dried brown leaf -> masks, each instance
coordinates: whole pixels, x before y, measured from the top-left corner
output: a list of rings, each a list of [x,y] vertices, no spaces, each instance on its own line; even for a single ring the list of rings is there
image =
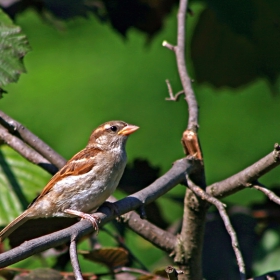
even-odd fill
[[[103,264],[111,268],[120,267],[118,266],[123,266],[128,263],[128,253],[125,249],[121,248],[101,248],[103,249],[99,249],[91,251],[79,251],[80,254],[84,256],[84,258],[85,258],[94,262],[102,263]]]

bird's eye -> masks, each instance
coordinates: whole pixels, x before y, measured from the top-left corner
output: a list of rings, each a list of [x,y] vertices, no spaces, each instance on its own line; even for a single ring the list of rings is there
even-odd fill
[[[111,131],[116,132],[117,130],[117,126],[112,126],[110,127]]]

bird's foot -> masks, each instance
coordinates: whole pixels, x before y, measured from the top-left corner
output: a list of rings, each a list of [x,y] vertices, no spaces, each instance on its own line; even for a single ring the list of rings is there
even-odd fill
[[[100,222],[100,218],[91,214],[85,213],[80,211],[69,209],[67,209],[63,211],[65,212],[65,213],[80,217],[83,219],[87,219],[88,220],[92,223],[93,227],[97,232],[98,235],[99,229],[98,223]]]

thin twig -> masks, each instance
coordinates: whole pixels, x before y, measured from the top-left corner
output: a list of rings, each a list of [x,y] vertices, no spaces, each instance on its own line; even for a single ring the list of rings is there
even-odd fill
[[[169,232],[158,227],[147,220],[142,219],[139,214],[134,211],[131,211],[119,217],[120,222],[125,223],[129,228],[140,236],[147,240],[160,249],[164,250],[166,252],[171,253],[174,249],[174,244],[176,241],[175,235]],[[122,241],[122,239],[115,235],[105,229],[104,230],[110,235],[117,239],[120,245],[122,246],[132,254],[126,246]],[[117,201],[116,197],[110,196],[108,200],[112,203]],[[141,262],[140,264],[142,267],[143,265]]]
[[[76,242],[76,238],[74,235],[71,239],[71,241],[69,251],[71,262],[73,269],[74,275],[76,280],[83,280],[83,278],[80,267],[78,259],[77,250]]]
[[[145,275],[151,275],[151,273],[142,269],[133,268],[129,267],[123,267],[125,266],[114,269],[114,272],[115,274],[125,272],[131,272],[140,274]]]
[[[230,220],[227,214],[225,209],[226,205],[224,204],[216,198],[208,194],[199,187],[194,185],[195,184],[189,184],[189,188],[199,197],[204,200],[214,205],[218,210],[226,228],[231,238],[232,246],[235,253],[240,274],[240,279],[244,280],[246,279],[245,274],[245,267],[241,252],[239,248],[239,246],[235,230],[234,229],[231,224]]]
[[[0,125],[0,139],[1,139],[8,145],[28,160],[33,163],[43,168],[49,172],[49,173],[54,174],[58,171],[57,167],[52,164],[40,154],[27,145],[21,140],[17,137],[9,133],[7,129]]]
[[[272,201],[277,204],[280,205],[280,197],[278,197],[275,193],[270,190],[269,190],[266,188],[256,184],[253,185],[249,187],[252,188],[262,192],[263,193]]]
[[[176,46],[175,46],[171,44],[166,41],[163,41],[162,46],[166,47],[166,48],[170,49],[170,50],[175,52],[176,50]]]
[[[175,52],[178,70],[178,71],[185,95],[185,98],[188,104],[189,115],[188,124],[187,128],[192,130],[196,132],[198,128],[198,107],[195,95],[193,90],[191,86],[191,80],[188,74],[185,59],[185,36],[186,38],[185,24],[186,12],[188,4],[188,0],[181,0],[179,5],[179,9],[177,17],[178,18],[177,29],[177,44],[178,45],[174,46],[166,41],[163,42],[163,46]]]
[[[10,133],[17,136],[16,133],[18,133],[22,140],[30,146],[39,153],[50,162],[57,167],[60,168],[64,166],[66,162],[66,160],[35,135],[20,123],[13,119],[2,111],[0,111],[0,123],[7,128],[9,128]]]
[[[219,182],[214,183],[206,188],[206,192],[212,196],[221,198],[237,192],[247,187],[249,183],[255,182],[259,178],[267,173],[279,165],[280,165],[280,146],[276,143],[274,146],[274,150],[270,153],[250,166],[228,178]]]
[[[178,21],[177,26],[177,43],[176,54],[177,64],[178,70],[185,94],[185,98],[188,104],[189,112],[188,129],[192,129],[196,132],[198,128],[198,107],[195,95],[191,85],[191,81],[188,74],[185,59],[185,42],[186,34],[185,25],[186,13],[188,5],[188,0],[181,0],[179,5],[179,9],[177,17]]]
[[[178,101],[179,96],[183,94],[184,94],[184,93],[183,89],[182,91],[180,91],[174,95],[172,88],[172,87],[169,80],[167,78],[165,81],[167,85],[168,91],[170,97],[169,98],[165,98],[165,100],[170,101]]]

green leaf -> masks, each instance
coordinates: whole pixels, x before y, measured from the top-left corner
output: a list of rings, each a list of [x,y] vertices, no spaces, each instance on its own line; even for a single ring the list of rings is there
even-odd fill
[[[50,177],[50,175],[39,167],[29,162],[11,148],[3,144],[0,148],[0,227],[5,225],[19,215],[40,192],[48,181]]]
[[[0,88],[12,82],[16,82],[19,78],[19,74],[26,72],[25,68],[23,64],[23,58],[26,54],[31,49],[29,45],[28,41],[25,35],[21,31],[20,27],[14,25],[10,18],[0,9]],[[0,98],[2,97],[2,93],[0,90]]]
[[[270,271],[278,270],[279,265],[280,243],[279,227],[274,227],[276,228],[266,230],[263,235],[255,251],[255,258],[253,266],[254,271],[255,275],[260,275]]]

